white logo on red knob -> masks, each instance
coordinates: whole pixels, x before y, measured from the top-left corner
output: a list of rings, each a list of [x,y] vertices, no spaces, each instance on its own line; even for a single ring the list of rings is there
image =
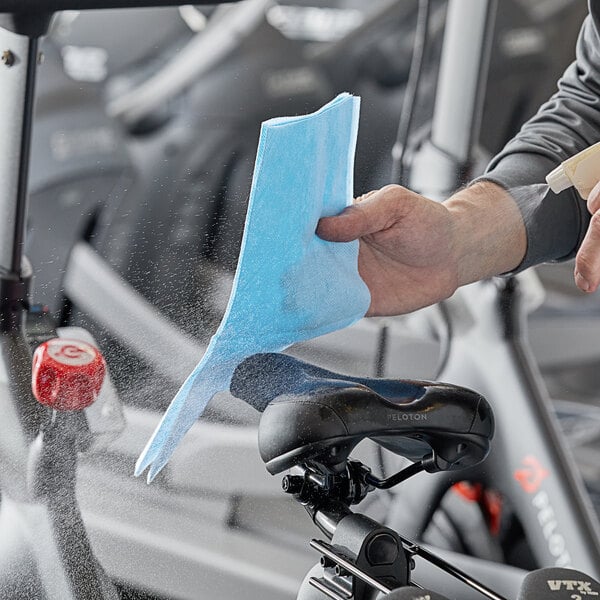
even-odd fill
[[[53,339],[48,342],[47,348],[49,356],[57,362],[70,366],[81,366],[86,365],[92,362],[96,356],[96,352],[94,348],[88,344],[84,342],[74,340],[58,339]]]

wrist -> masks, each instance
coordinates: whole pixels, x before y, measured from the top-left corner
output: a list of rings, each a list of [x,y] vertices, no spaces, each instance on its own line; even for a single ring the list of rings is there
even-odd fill
[[[459,286],[514,270],[522,261],[525,255],[527,244],[525,225],[520,211],[512,196],[502,187],[489,181],[480,181],[456,193],[444,203],[452,218],[457,277]]]

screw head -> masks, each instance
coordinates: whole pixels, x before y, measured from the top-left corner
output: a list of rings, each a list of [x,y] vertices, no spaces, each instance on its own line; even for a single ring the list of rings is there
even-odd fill
[[[285,493],[292,494],[299,494],[302,490],[304,482],[304,478],[300,476],[290,475],[286,475],[282,480],[282,488]]]
[[[0,59],[5,66],[10,67],[14,65],[16,60],[16,58],[13,52],[9,50],[4,50],[6,51],[3,51]]]

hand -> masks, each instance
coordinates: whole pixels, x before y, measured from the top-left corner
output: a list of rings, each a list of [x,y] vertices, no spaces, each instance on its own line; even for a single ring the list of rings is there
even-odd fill
[[[592,217],[582,244],[577,254],[574,274],[576,286],[582,291],[591,293],[596,291],[600,283],[600,182],[593,189],[587,199],[587,206]]]
[[[399,186],[390,185],[357,198],[354,204],[337,216],[321,219],[317,230],[318,236],[330,241],[344,242],[360,238],[359,273],[371,291],[372,300],[368,315],[389,315],[409,312],[446,298],[454,292],[458,284],[451,215],[445,206],[427,199]]]
[[[360,239],[359,273],[371,291],[370,316],[403,314],[448,298],[461,285],[513,269],[521,262],[526,247],[525,230],[518,208],[508,193],[495,184],[485,182],[476,184],[457,193],[444,204],[437,203],[397,185],[390,185],[362,196],[338,216],[321,219],[317,230],[318,236],[330,241],[342,242]]]

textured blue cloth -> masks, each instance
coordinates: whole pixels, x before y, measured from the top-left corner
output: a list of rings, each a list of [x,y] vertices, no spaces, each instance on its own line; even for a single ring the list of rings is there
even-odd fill
[[[137,476],[150,466],[148,481],[152,480],[167,462],[177,445],[216,393],[228,389],[235,367],[245,358],[258,352],[279,351],[298,341],[309,339],[348,326],[364,316],[370,304],[370,293],[358,273],[358,242],[334,243],[323,241],[315,233],[319,218],[337,214],[351,202],[353,193],[353,167],[360,99],[347,94],[342,94],[311,115],[271,119],[262,125],[243,240],[232,291],[224,318],[199,364],[181,387],[137,462],[135,472]]]

